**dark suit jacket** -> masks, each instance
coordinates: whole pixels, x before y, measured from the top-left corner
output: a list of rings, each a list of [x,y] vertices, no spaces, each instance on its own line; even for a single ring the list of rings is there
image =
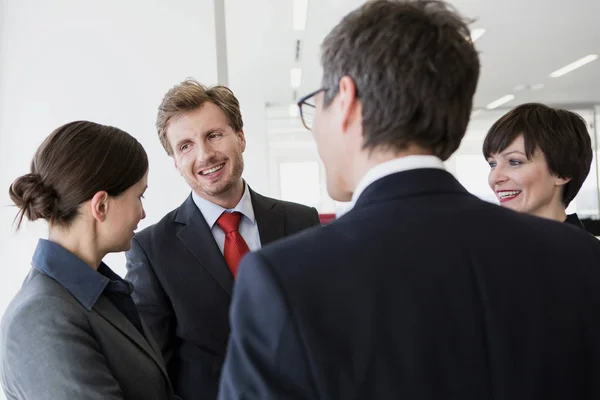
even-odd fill
[[[134,298],[141,316],[158,342],[167,361],[170,376],[176,392],[185,400],[204,399],[216,399],[222,364],[224,360],[229,330],[228,314],[234,279],[205,220],[190,195],[180,207],[167,215],[158,223],[136,234],[131,249],[127,254],[127,279],[134,284]],[[293,203],[275,200],[259,195],[251,190],[250,192],[262,246],[320,223],[316,209]]]
[[[520,214],[480,200],[468,193],[450,174],[442,170],[422,169],[397,173],[378,180],[366,188],[351,211],[334,222],[266,247],[242,260],[231,310],[231,337],[221,383],[220,399],[414,399],[499,400],[600,399],[600,242],[583,230],[569,225]]]

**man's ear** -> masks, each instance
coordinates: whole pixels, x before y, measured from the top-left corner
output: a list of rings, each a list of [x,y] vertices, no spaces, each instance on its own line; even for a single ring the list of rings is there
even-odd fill
[[[237,134],[240,141],[242,154],[245,150],[246,146],[246,142],[245,135],[243,129],[236,133]]]
[[[348,76],[343,76],[339,82],[339,91],[338,95],[342,121],[342,127],[344,131],[354,122],[357,116],[355,112],[359,111],[357,93],[355,84],[352,78]]]
[[[93,218],[100,222],[104,222],[107,217],[109,206],[109,194],[105,191],[100,191],[95,194],[91,200],[91,209]]]

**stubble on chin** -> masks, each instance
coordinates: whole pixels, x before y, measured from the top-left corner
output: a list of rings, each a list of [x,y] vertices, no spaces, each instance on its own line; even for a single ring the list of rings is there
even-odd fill
[[[185,178],[188,184],[192,189],[192,190],[198,194],[203,194],[210,197],[217,197],[225,194],[234,189],[237,184],[241,179],[244,167],[244,162],[241,156],[237,161],[236,166],[228,178],[224,180],[220,180],[212,184],[202,184],[199,177],[194,176],[193,179],[188,177]]]
[[[189,186],[198,194],[204,194],[211,197],[214,197],[222,195],[230,191],[235,185],[237,181],[236,177],[232,176],[225,181],[219,181],[212,184],[202,184],[197,181],[192,182],[188,181]]]

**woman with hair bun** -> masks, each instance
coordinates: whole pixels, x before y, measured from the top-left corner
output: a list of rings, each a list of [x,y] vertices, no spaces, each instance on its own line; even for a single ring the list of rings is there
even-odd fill
[[[9,195],[19,210],[16,220],[18,230],[24,217],[30,221],[42,219],[49,222],[49,240],[40,239],[32,258],[31,269],[21,288],[6,310],[0,328],[0,380],[8,400],[105,399],[175,399],[160,351],[141,321],[131,297],[132,286],[112,271],[102,260],[109,253],[128,250],[139,221],[146,217],[141,198],[147,186],[148,160],[146,152],[137,140],[122,130],[86,121],[76,121],[59,127],[40,146],[33,159],[30,172],[16,179],[9,188]]]

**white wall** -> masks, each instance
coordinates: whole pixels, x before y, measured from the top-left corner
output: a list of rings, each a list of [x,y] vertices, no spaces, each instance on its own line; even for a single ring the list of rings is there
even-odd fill
[[[19,287],[30,266],[30,259],[38,237],[46,237],[46,226],[41,223],[27,225],[20,233],[14,234],[11,224],[16,212],[8,196],[9,185],[17,176],[28,172],[29,162],[38,145],[56,127],[75,119],[86,119],[119,127],[137,137],[147,150],[150,160],[149,187],[145,202],[148,217],[139,227],[153,223],[184,200],[188,193],[188,188],[160,146],[154,126],[157,107],[166,91],[181,80],[191,75],[206,83],[216,83],[214,19],[213,0],[95,0],[91,1],[69,0],[38,1],[34,0],[0,0],[0,274],[0,316]],[[117,272],[124,274],[124,255],[107,256],[107,261]]]
[[[273,18],[278,18],[273,13],[284,1],[275,2],[271,0],[226,0],[225,5],[225,13],[227,32],[227,52],[229,76],[228,85],[235,94],[240,103],[247,145],[244,155],[245,165],[244,177],[252,188],[258,192],[267,195],[275,195],[270,191],[267,152],[266,92],[265,87],[274,81],[269,75],[275,68],[266,69],[261,61],[262,53],[258,51],[269,44],[269,38],[273,36],[273,31],[271,26],[267,24],[255,24],[249,16],[260,10],[262,22],[266,12]],[[275,48],[271,51],[279,51]]]

